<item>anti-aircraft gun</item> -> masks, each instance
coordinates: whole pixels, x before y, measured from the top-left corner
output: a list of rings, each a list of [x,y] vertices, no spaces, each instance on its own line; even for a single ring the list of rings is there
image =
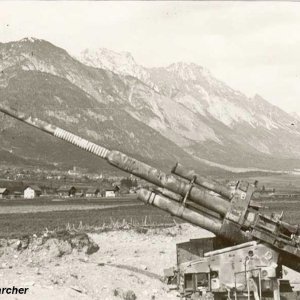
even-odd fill
[[[194,299],[286,299],[297,299],[294,294],[282,294],[290,289],[289,285],[281,279],[282,266],[286,266],[298,272],[300,271],[300,230],[299,225],[292,225],[283,221],[280,216],[268,216],[261,213],[252,198],[256,185],[241,180],[233,190],[229,190],[226,186],[197,174],[193,171],[189,170],[178,164],[173,168],[171,174],[167,174],[144,163],[115,150],[110,150],[48,123],[2,106],[1,112],[92,153],[105,160],[110,164],[124,171],[150,182],[158,188],[151,190],[142,188],[138,192],[138,199],[148,204],[152,205],[188,222],[214,233],[216,237],[212,239],[201,239],[197,241],[192,241],[187,248],[188,255],[181,255],[177,260],[177,284],[182,297]]]

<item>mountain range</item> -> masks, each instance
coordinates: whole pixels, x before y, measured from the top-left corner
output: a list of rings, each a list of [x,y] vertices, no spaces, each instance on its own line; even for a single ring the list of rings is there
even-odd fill
[[[0,103],[15,108],[59,126],[83,137],[112,149],[117,149],[161,168],[169,168],[177,161],[205,172],[224,169],[241,170],[288,170],[300,168],[300,130],[298,117],[287,113],[267,101],[258,95],[250,98],[235,90],[216,78],[206,69],[194,63],[177,62],[166,67],[148,68],[138,65],[129,52],[115,52],[107,49],[85,50],[78,56],[74,56],[47,41],[33,38],[26,38],[19,41],[0,43]],[[76,165],[95,171],[108,167],[93,156],[15,121],[1,114],[0,119],[0,163],[4,164],[33,165],[66,168]]]

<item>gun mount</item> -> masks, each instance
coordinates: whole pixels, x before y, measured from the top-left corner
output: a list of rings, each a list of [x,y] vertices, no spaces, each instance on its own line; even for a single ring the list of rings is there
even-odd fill
[[[178,269],[179,274],[178,285],[181,289],[182,294],[186,296],[200,293],[201,297],[205,294],[201,289],[213,293],[216,299],[223,299],[224,293],[234,291],[236,299],[243,299],[246,291],[249,299],[264,299],[263,295],[272,289],[274,299],[280,299],[278,280],[281,266],[284,265],[300,273],[300,232],[299,225],[292,225],[285,222],[278,217],[270,217],[261,213],[252,198],[256,185],[241,180],[233,191],[215,181],[203,177],[177,163],[172,170],[172,174],[167,174],[161,171],[118,151],[110,150],[46,122],[23,114],[6,107],[0,107],[1,112],[94,154],[120,169],[143,179],[158,187],[150,191],[143,188],[138,191],[138,199],[168,212],[173,215],[214,233],[222,245],[221,249],[212,247],[206,255],[200,255],[198,259],[179,264]],[[186,294],[187,287],[192,282],[191,294]],[[228,267],[227,271],[221,265],[222,261]]]

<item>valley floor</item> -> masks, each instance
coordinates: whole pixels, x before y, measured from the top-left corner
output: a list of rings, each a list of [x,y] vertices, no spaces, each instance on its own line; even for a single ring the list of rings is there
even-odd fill
[[[176,223],[182,223],[182,220],[173,217],[169,214],[153,206],[145,205],[141,202],[135,199],[121,198],[117,199],[82,199],[76,199],[61,201],[55,199],[11,200],[4,200],[0,201],[0,237],[18,237],[28,234],[41,234],[45,229],[52,230],[74,228],[84,229],[89,232],[95,231],[99,228],[108,227],[118,228],[123,226],[123,224],[136,225],[140,224],[147,225],[159,225],[164,226]],[[283,199],[285,200],[279,200],[261,201],[262,208],[262,212],[269,215],[273,212],[280,213],[284,210],[284,221],[294,224],[299,224],[300,208],[300,200]]]

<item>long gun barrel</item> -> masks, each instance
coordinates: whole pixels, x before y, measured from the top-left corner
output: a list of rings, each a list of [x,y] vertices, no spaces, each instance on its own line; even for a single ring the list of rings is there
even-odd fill
[[[190,185],[172,175],[168,175],[161,171],[135,159],[121,152],[107,149],[107,148],[98,145],[60,128],[38,119],[30,117],[8,108],[0,107],[0,111],[16,119],[24,122],[47,133],[59,138],[79,147],[100,157],[107,160],[112,165],[122,170],[130,173],[148,181],[148,182],[167,189],[184,197],[189,192],[189,198],[193,201],[224,216],[227,212],[229,205],[228,201],[216,196],[211,195],[205,190],[194,187],[190,188]]]
[[[72,133],[41,120],[26,115],[6,107],[0,106],[0,111],[7,115],[81,148],[98,156],[117,168],[141,178],[153,184],[159,188],[155,191],[140,189],[138,193],[138,199],[168,212],[191,223],[201,227],[234,244],[241,243],[251,240],[256,240],[266,243],[280,253],[282,262],[300,273],[300,244],[299,229],[280,220],[260,214],[257,210],[251,208],[251,199],[255,186],[243,181],[238,183],[234,192],[215,181],[202,177],[178,164],[173,169],[172,174],[168,175],[161,171],[118,151],[110,150],[105,147],[95,144]]]

